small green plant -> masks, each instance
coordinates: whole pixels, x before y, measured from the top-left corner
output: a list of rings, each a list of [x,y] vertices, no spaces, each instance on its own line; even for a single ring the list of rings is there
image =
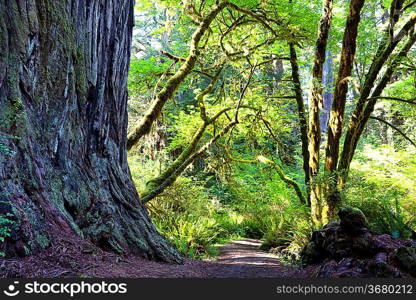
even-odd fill
[[[0,243],[5,241],[6,238],[10,236],[11,229],[10,227],[13,223],[13,221],[9,218],[13,217],[13,215],[9,213],[5,215],[0,215]],[[0,252],[0,257],[4,257],[5,255],[5,253],[1,251]]]

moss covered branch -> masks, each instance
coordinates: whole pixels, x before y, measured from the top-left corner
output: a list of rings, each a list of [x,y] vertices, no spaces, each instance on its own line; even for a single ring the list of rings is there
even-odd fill
[[[281,180],[283,181],[292,188],[293,188],[301,204],[307,204],[306,198],[304,196],[297,182],[287,176],[286,175],[280,166],[273,161],[263,156],[258,156],[253,160],[249,160],[239,159],[232,157],[228,156],[232,161],[249,164],[256,164],[260,162],[261,163],[269,165],[273,167],[276,171]]]
[[[321,140],[320,117],[320,108],[323,104],[323,89],[322,85],[323,67],[325,61],[327,44],[332,20],[333,0],[323,0],[323,11],[319,28],[315,51],[309,100],[308,153],[309,151],[309,175],[312,184],[314,177],[318,175],[320,164],[320,144]],[[312,216],[313,221],[318,228],[321,224],[320,185],[315,185],[311,192],[310,197]]]
[[[189,53],[179,70],[172,76],[168,80],[165,87],[159,92],[157,94],[150,107],[141,120],[128,136],[127,145],[127,149],[131,149],[140,139],[143,135],[148,134],[154,121],[158,118],[166,102],[171,98],[172,98],[175,92],[184,80],[192,71],[199,55],[199,43],[212,22],[219,12],[229,5],[228,1],[224,1],[215,6],[215,8],[205,17],[203,19],[195,31],[192,37]]]
[[[340,66],[335,88],[332,106],[330,114],[328,133],[328,139],[326,147],[325,170],[327,172],[332,172],[336,170],[338,159],[340,142],[343,126],[346,101],[348,89],[348,82],[346,78],[350,77],[352,73],[353,64],[355,56],[357,43],[358,29],[361,17],[360,14],[364,4],[365,0],[352,0],[350,3],[342,45]]]
[[[153,199],[160,194],[176,180],[188,166],[192,164],[196,159],[200,157],[215,143],[221,138],[227,134],[238,122],[232,121],[227,125],[216,135],[197,151],[184,160],[181,165],[178,166],[164,181],[159,183],[158,185],[153,187],[153,189],[149,190],[148,193],[141,198],[141,202],[145,203]]]

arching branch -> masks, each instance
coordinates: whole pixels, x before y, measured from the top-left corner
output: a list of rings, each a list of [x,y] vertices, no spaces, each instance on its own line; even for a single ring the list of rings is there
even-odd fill
[[[376,97],[371,97],[367,99],[368,101],[375,100],[379,100],[377,99],[384,100],[390,100],[395,101],[402,102],[410,104],[416,105],[416,98],[412,99],[405,99],[399,98],[397,97],[380,96]]]
[[[188,56],[187,57],[178,71],[174,75],[170,77],[165,86],[156,96],[150,107],[145,114],[139,123],[128,136],[127,147],[130,150],[140,139],[143,136],[149,132],[153,123],[159,116],[165,104],[174,94],[180,85],[194,68],[196,62],[199,54],[199,43],[201,39],[218,13],[230,4],[226,1],[220,3],[202,20],[192,36],[191,44]]]
[[[168,187],[173,184],[183,171],[199,157],[203,155],[206,151],[222,137],[228,133],[238,122],[233,121],[227,125],[216,135],[203,146],[196,152],[189,157],[168,177],[163,181],[161,182],[151,190],[143,197],[141,199],[142,202],[145,203],[153,199],[164,191]]]
[[[383,123],[387,125],[395,130],[401,135],[414,146],[416,147],[416,143],[411,140],[404,132],[397,127],[385,120],[374,116],[370,116],[370,119],[373,119]]]
[[[276,171],[281,180],[285,182],[285,183],[293,188],[300,202],[300,203],[305,204],[307,203],[305,198],[297,182],[287,176],[286,175],[280,166],[273,161],[263,156],[257,156],[256,159],[252,160],[246,160],[234,158],[229,156],[229,159],[236,162],[251,164],[263,163],[264,164],[271,165]]]

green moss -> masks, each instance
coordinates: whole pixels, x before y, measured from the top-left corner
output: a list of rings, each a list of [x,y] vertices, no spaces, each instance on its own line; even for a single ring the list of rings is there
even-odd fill
[[[75,60],[74,63],[74,67],[76,86],[77,91],[82,94],[86,96],[87,92],[87,88],[86,75],[87,71],[85,65],[85,61],[84,48],[82,47],[78,47],[74,49],[73,54]]]
[[[22,247],[24,248],[24,252],[27,257],[28,254],[29,256],[31,252],[29,248],[25,245]]]
[[[44,249],[45,248],[47,248],[50,244],[50,242],[48,236],[47,237],[46,233],[38,233],[35,237],[35,239],[39,246]]]
[[[82,237],[83,235],[77,224],[74,221],[71,215],[69,214],[64,205],[64,185],[62,181],[63,175],[58,172],[54,172],[49,179],[51,189],[49,194],[50,194],[51,199],[55,205],[59,210],[65,218],[68,223],[75,232]]]

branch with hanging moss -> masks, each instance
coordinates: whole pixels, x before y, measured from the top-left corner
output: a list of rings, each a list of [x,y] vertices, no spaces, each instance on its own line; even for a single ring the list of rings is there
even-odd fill
[[[182,57],[176,56],[169,52],[162,50],[161,53],[163,55],[175,61],[175,62],[182,61],[186,61],[186,59]]]
[[[315,177],[319,175],[320,163],[320,147],[321,139],[320,116],[320,108],[323,107],[323,87],[322,83],[323,75],[323,67],[325,60],[330,27],[331,27],[333,14],[332,12],[333,6],[333,0],[323,0],[323,8],[315,49],[309,100],[308,139],[309,165],[309,174],[310,182],[312,182]],[[313,189],[310,189],[309,200],[310,198],[311,215],[313,222],[317,228],[322,225],[321,198],[321,185],[315,185]]]
[[[202,123],[193,136],[189,144],[168,168],[155,178],[147,182],[145,190],[141,193],[141,197],[147,201],[152,199],[176,180],[176,179],[186,168],[190,164],[198,157],[202,155],[208,148],[207,146],[203,146],[198,152],[195,152],[208,126],[214,124],[216,120],[228,111],[234,109],[230,107],[221,110],[212,117],[208,117],[204,103],[204,97],[212,91],[220,75],[223,66],[221,66],[210,83],[197,97],[197,102],[200,109],[200,116],[203,122]],[[245,94],[255,70],[256,66],[252,66],[246,85],[241,93],[236,106],[234,119],[229,123],[233,126],[228,125],[217,135],[208,143],[210,145],[226,134],[230,130],[238,123],[238,113],[241,108],[246,108],[242,104]],[[200,154],[194,155],[199,152],[202,152]],[[248,105],[247,108],[251,108]]]
[[[348,125],[348,129],[345,136],[343,149],[341,153],[338,165],[338,171],[342,172],[346,176],[348,173],[348,169],[351,162],[357,145],[367,121],[372,111],[374,105],[376,101],[367,101],[373,91],[371,98],[380,96],[396,68],[398,64],[404,55],[405,57],[414,43],[412,40],[414,36],[412,32],[416,23],[416,13],[413,13],[407,20],[399,31],[395,35],[393,39],[390,38],[389,29],[386,30],[376,52],[369,70],[366,76],[364,84],[361,89],[361,93],[351,117]],[[411,33],[405,45],[396,57],[390,58],[393,52],[405,36]],[[380,72],[387,63],[388,69],[385,74],[383,79],[379,81],[377,86],[374,90],[374,86]],[[410,46],[409,50],[406,49]]]
[[[232,108],[228,108],[224,109],[211,118],[208,117],[205,106],[204,101],[205,96],[212,92],[220,76],[223,66],[221,66],[217,71],[208,85],[205,89],[204,89],[197,95],[196,100],[198,106],[200,110],[200,115],[202,122],[193,136],[190,142],[172,164],[158,176],[146,183],[146,189],[142,192],[142,196],[146,196],[148,194],[156,187],[162,183],[175,172],[175,170],[179,168],[190,155],[195,152],[198,144],[202,138],[208,126],[214,123],[222,114],[231,109]]]
[[[127,142],[127,149],[130,150],[142,137],[150,132],[153,122],[159,117],[166,102],[174,96],[174,94],[186,77],[192,72],[200,54],[200,41],[207,31],[210,31],[210,26],[213,21],[222,10],[228,7],[253,18],[257,21],[265,28],[273,34],[274,38],[267,40],[265,44],[271,43],[272,40],[276,39],[279,35],[268,22],[272,22],[281,26],[283,30],[288,30],[283,21],[279,19],[269,20],[265,21],[265,17],[253,11],[241,7],[228,1],[221,1],[204,17],[201,16],[197,18],[198,26],[192,36],[189,53],[176,73],[168,79],[166,85],[155,97],[149,108],[135,127],[128,135]],[[253,51],[263,45],[258,45],[254,47]],[[194,11],[192,3],[188,8]],[[177,61],[182,60],[178,57],[176,57]],[[171,58],[175,58],[172,54]]]
[[[311,179],[319,173],[320,157],[319,153],[320,151],[320,141],[321,137],[320,126],[320,107],[322,107],[323,99],[323,89],[322,85],[323,71],[323,67],[326,56],[326,51],[333,14],[332,15],[333,4],[333,0],[323,0],[323,11],[321,19],[315,48],[313,68],[312,72],[311,89],[309,100],[310,105],[308,133],[309,159],[309,175]]]
[[[337,167],[339,153],[339,149],[343,126],[348,87],[348,80],[346,79],[351,77],[356,52],[358,32],[358,28],[361,18],[361,11],[364,5],[365,0],[352,0],[349,7],[342,44],[341,57],[340,65],[333,98],[328,125],[328,134],[326,146],[325,169],[326,172],[334,172]]]
[[[238,122],[233,121],[226,126],[215,136],[196,152],[189,157],[179,166],[162,182],[161,182],[156,186],[149,190],[147,194],[141,195],[141,202],[145,203],[153,199],[163,192],[169,186],[176,181],[176,180],[183,172],[187,167],[193,163],[196,159],[200,157],[214,144],[222,137],[226,135]]]
[[[152,124],[159,116],[165,104],[174,94],[180,85],[193,70],[199,54],[199,43],[202,37],[208,29],[214,19],[222,9],[223,9],[230,4],[226,1],[218,4],[199,24],[192,37],[189,53],[182,65],[174,75],[170,77],[165,86],[156,96],[150,107],[141,120],[128,136],[127,143],[127,149],[129,150],[139,141],[141,137],[150,132]]]

